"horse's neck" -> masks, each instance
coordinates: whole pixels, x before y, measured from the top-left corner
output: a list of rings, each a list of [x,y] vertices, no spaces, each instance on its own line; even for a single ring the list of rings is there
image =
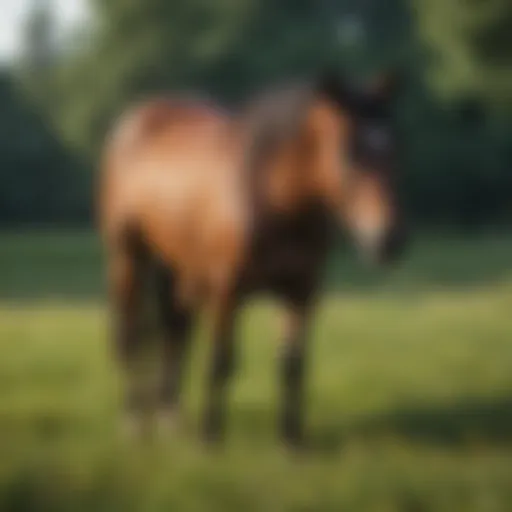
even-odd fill
[[[268,209],[256,213],[253,224],[253,242],[255,246],[266,247],[276,247],[284,245],[290,245],[307,250],[313,245],[322,245],[330,239],[332,222],[329,215],[323,205],[312,202],[304,205],[300,208],[290,212]]]

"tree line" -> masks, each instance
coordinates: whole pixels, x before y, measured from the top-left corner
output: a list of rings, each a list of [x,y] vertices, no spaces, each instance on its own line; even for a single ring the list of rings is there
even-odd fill
[[[91,223],[93,187],[101,141],[117,114],[141,97],[166,91],[197,89],[206,91],[229,105],[236,105],[269,82],[292,76],[307,76],[324,67],[337,66],[354,76],[364,77],[384,68],[400,68],[404,90],[394,109],[402,148],[399,176],[405,202],[413,218],[430,225],[451,224],[471,226],[512,220],[512,16],[505,0],[465,3],[453,0],[250,0],[90,0],[90,23],[58,46],[55,42],[51,4],[35,4],[26,24],[25,50],[21,61],[0,71],[0,223]]]

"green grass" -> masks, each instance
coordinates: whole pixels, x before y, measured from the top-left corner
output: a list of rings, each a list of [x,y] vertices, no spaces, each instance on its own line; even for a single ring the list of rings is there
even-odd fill
[[[225,450],[216,454],[204,453],[196,436],[207,344],[203,327],[197,333],[191,374],[186,393],[186,410],[193,423],[188,433],[135,443],[119,436],[119,381],[108,352],[106,312],[102,300],[99,249],[90,234],[0,235],[0,510],[13,511],[289,511],[310,511],[491,512],[512,511],[512,237],[489,235],[472,238],[422,238],[401,268],[385,274],[364,270],[347,258],[336,257],[327,275],[327,292],[316,322],[310,372],[308,418],[312,451],[300,459],[290,458],[279,449],[274,428],[277,390],[276,364],[278,309],[271,303],[261,300],[243,314],[241,329],[241,359],[230,402],[229,429]]]

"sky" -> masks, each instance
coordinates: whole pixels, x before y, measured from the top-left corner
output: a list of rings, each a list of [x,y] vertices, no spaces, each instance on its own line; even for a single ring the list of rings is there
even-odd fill
[[[40,0],[0,0],[0,61],[4,62],[10,60],[18,54],[21,48],[22,27],[29,8]],[[75,24],[79,22],[85,18],[86,9],[85,8],[87,0],[45,0],[54,5],[59,30],[64,31],[69,29]]]

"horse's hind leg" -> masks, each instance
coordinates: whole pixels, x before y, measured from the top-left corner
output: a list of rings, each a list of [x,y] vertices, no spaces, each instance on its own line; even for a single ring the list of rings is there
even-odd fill
[[[171,270],[160,268],[157,274],[157,297],[164,330],[163,363],[163,373],[159,389],[159,421],[163,427],[173,427],[177,420],[179,421],[179,413],[181,385],[188,352],[193,315],[190,307],[182,304],[179,300],[176,288],[176,283]]]
[[[114,346],[114,350],[126,379],[125,401],[124,405],[129,428],[138,428],[139,416],[146,404],[143,394],[134,376],[134,365],[141,338],[139,324],[143,283],[147,261],[141,245],[132,235],[126,234],[111,248],[109,259],[109,292],[112,311]]]
[[[236,305],[234,301],[234,296],[226,295],[217,298],[213,313],[213,344],[210,363],[209,374],[207,378],[207,394],[202,426],[204,440],[209,443],[215,443],[221,440],[224,432],[227,385],[235,370],[234,323],[236,311]]]

